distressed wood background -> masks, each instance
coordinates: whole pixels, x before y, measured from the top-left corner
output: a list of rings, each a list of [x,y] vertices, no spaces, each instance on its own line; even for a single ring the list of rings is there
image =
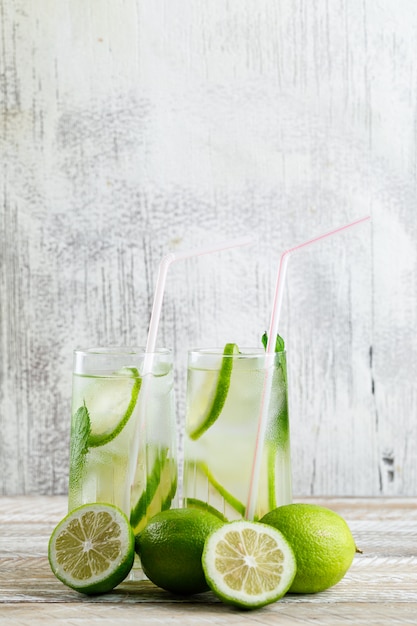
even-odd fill
[[[174,348],[177,367],[178,420],[183,417],[185,348],[234,341],[242,345],[257,345],[268,324],[279,256],[289,246],[369,213],[373,221],[298,254],[291,259],[280,324],[288,350],[294,489],[295,495],[417,495],[416,191],[417,175],[417,3],[413,0],[73,0],[0,0],[0,300],[0,494],[64,494],[67,486],[72,350],[79,345],[145,344],[158,262],[166,252],[251,233],[258,239],[252,247],[179,263],[170,270],[158,343]]]

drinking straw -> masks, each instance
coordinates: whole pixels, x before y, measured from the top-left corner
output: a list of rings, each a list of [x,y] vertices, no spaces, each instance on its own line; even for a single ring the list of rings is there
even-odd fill
[[[146,354],[152,354],[155,350],[157,333],[161,314],[162,304],[166,281],[168,271],[172,263],[176,261],[193,257],[200,256],[233,248],[240,247],[254,243],[253,237],[243,237],[217,243],[211,246],[174,253],[169,253],[162,258],[159,266],[156,284],[154,299],[149,328],[146,349]]]
[[[148,374],[152,372],[153,362],[155,354],[157,334],[161,315],[163,299],[168,271],[172,263],[180,260],[244,246],[255,243],[255,239],[248,236],[224,241],[205,247],[176,252],[171,252],[167,254],[161,259],[158,270],[153,303],[144,358],[141,374],[142,378],[141,390],[138,397],[139,407],[139,412],[138,423],[134,437],[133,448],[130,465],[130,481],[132,486],[133,484],[139,450],[140,436],[140,432],[144,430],[145,420],[143,413],[146,405],[148,392]]]
[[[290,257],[294,252],[369,220],[371,216],[366,216],[301,243],[284,251],[281,255],[278,269],[267,342],[266,353],[264,382],[259,415],[257,433],[249,488],[249,492],[245,515],[247,519],[253,520],[255,515],[256,497],[258,491],[262,458],[267,424],[267,417],[272,387],[272,376],[271,367],[274,361],[275,345],[277,337],[288,263]]]

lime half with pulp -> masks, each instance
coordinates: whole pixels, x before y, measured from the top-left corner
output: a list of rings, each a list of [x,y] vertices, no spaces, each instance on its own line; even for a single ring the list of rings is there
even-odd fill
[[[279,599],[288,591],[296,573],[296,561],[290,546],[282,534],[275,529],[263,524],[242,520],[225,524],[210,535],[205,544],[202,559],[203,567],[207,582],[216,595],[225,602],[246,609],[262,607]]]
[[[51,568],[56,577],[69,587],[86,594],[96,594],[108,592],[124,580],[132,568],[134,559],[134,535],[128,520],[122,511],[113,505],[101,503],[82,505],[74,510],[59,523],[54,530],[49,541],[48,556]]]

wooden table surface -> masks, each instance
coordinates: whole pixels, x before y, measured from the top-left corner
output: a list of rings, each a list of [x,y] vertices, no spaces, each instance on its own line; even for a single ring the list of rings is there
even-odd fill
[[[253,624],[257,626],[276,624],[365,624],[369,626],[379,624],[417,624],[417,498],[330,498],[309,500],[335,510],[345,517],[363,554],[356,556],[351,568],[343,580],[333,588],[319,594],[309,595],[288,595],[276,603],[255,611],[240,611],[222,604],[211,592],[187,598],[177,597],[157,588],[149,581],[126,581],[111,593],[97,597],[86,597],[65,587],[52,575],[47,558],[47,542],[52,529],[66,512],[66,497],[26,497],[0,497],[0,625],[29,624],[33,626],[61,623],[79,625],[106,622],[119,625],[134,624],[165,624],[192,625]]]

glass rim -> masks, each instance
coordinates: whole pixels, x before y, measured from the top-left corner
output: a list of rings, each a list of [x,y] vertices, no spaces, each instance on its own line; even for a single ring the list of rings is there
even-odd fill
[[[146,352],[146,346],[97,346],[95,347],[86,348],[80,347],[73,350],[73,355],[96,356],[107,356],[105,357],[114,356],[133,356],[156,355],[170,355],[173,351],[169,348],[161,348],[151,352]]]
[[[205,356],[221,356],[227,358],[251,358],[256,357],[267,356],[268,354],[263,347],[256,348],[252,347],[247,347],[239,348],[239,353],[228,354],[224,354],[224,347],[218,348],[193,348],[188,350],[188,355]],[[274,355],[285,355],[287,351],[283,350],[278,352],[268,353]]]

